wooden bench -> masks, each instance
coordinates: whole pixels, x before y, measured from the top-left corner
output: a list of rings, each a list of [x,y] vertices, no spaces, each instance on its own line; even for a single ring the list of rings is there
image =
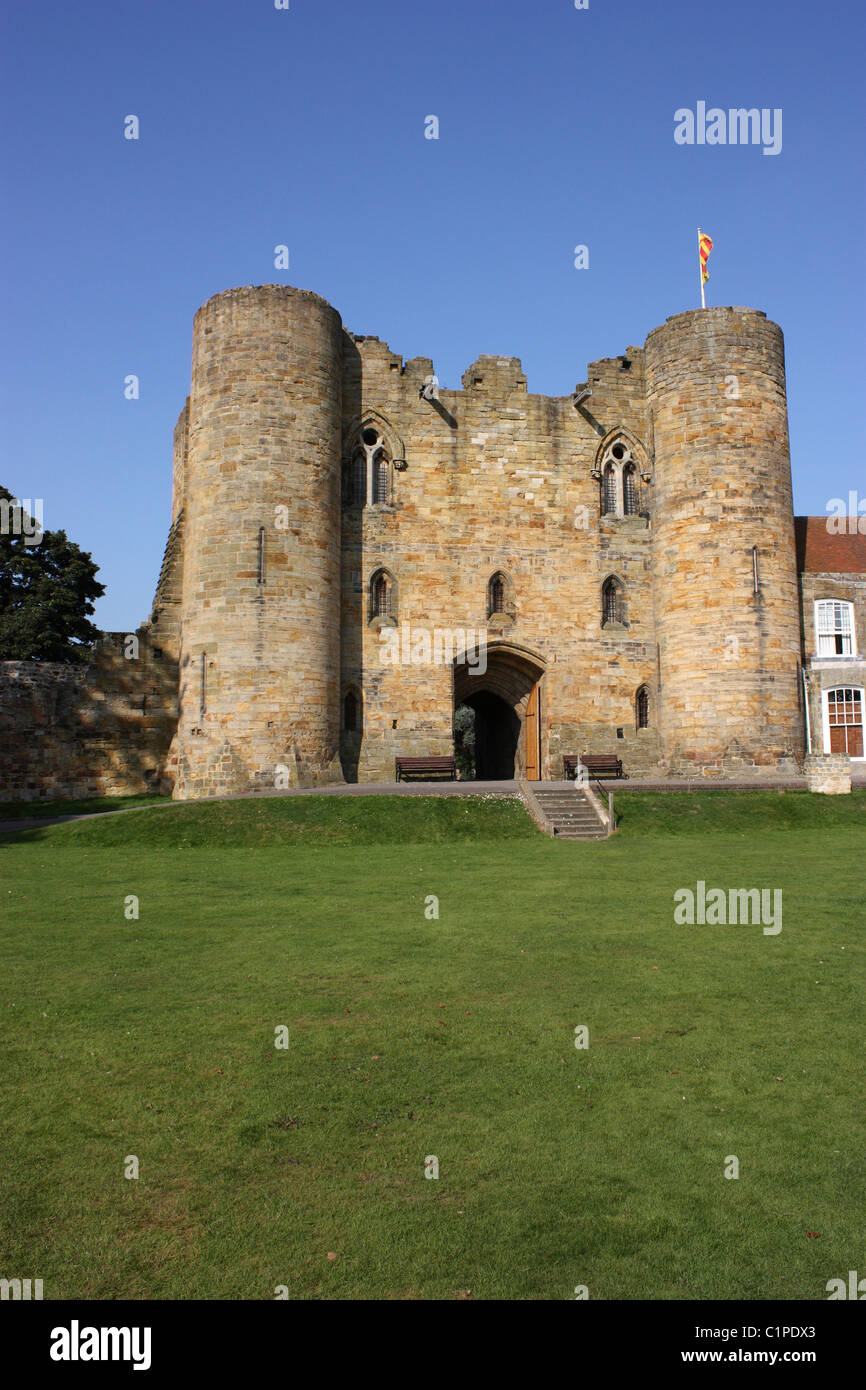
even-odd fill
[[[612,754],[586,754],[581,757],[565,754],[563,758],[564,770],[566,779],[576,777],[577,767],[580,762],[591,776],[603,776],[608,775],[627,780],[627,775],[623,771],[621,759]]]
[[[447,776],[453,781],[456,776],[456,762],[453,756],[430,756],[426,757],[399,757],[395,758],[396,781],[409,776]]]
[[[614,754],[583,754],[581,760],[589,773],[594,776],[610,776],[627,779],[627,775],[623,771],[621,759]]]

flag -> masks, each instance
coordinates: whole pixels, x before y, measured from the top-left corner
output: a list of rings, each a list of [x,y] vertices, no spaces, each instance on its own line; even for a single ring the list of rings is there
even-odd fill
[[[713,247],[713,243],[710,237],[705,234],[699,234],[699,251],[702,275],[702,283],[706,283],[709,278],[707,267],[707,262],[711,251]]]

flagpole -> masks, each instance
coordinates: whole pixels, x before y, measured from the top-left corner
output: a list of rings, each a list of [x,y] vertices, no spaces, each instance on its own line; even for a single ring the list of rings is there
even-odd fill
[[[705,284],[703,276],[703,264],[701,258],[701,230],[699,226],[697,230],[698,236],[699,258],[699,271],[701,286],[701,308],[706,309],[705,296]]]

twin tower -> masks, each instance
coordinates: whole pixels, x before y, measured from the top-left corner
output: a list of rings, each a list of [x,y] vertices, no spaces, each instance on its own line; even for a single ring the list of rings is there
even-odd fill
[[[379,635],[383,623],[488,629],[492,671],[507,661],[537,687],[538,776],[560,778],[563,754],[615,750],[633,773],[747,775],[793,768],[804,752],[799,686],[800,632],[782,333],[751,308],[721,308],[677,314],[621,357],[592,362],[584,389],[559,399],[528,394],[518,359],[482,357],[465,373],[462,389],[425,400],[419,389],[433,368],[428,358],[404,361],[378,340],[347,333],[336,310],[316,294],[282,285],[234,289],[211,297],[194,318],[191,392],[176,428],[172,526],[151,620],[152,641],[179,665],[179,721],[166,769],[179,798],[344,780],[391,780],[395,753],[445,753],[453,747],[454,670],[381,669]],[[604,465],[618,442],[634,462],[636,487],[606,489]],[[357,459],[372,430],[380,443],[375,487],[354,489]],[[500,573],[509,602],[492,610],[488,578]],[[376,579],[386,574],[392,598],[378,607]],[[619,587],[621,611],[604,610],[611,581]],[[512,700],[518,721],[532,702],[526,691]],[[531,766],[524,749],[514,771]]]

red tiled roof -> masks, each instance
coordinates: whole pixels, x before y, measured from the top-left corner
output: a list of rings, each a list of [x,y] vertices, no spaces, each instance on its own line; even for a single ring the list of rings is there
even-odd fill
[[[824,516],[820,517],[795,517],[795,526],[798,572],[823,573],[866,573],[866,533],[849,534],[847,530],[836,534],[828,529],[828,521],[835,527],[855,525],[855,517],[839,519]],[[860,518],[860,526],[866,522],[866,518]]]

